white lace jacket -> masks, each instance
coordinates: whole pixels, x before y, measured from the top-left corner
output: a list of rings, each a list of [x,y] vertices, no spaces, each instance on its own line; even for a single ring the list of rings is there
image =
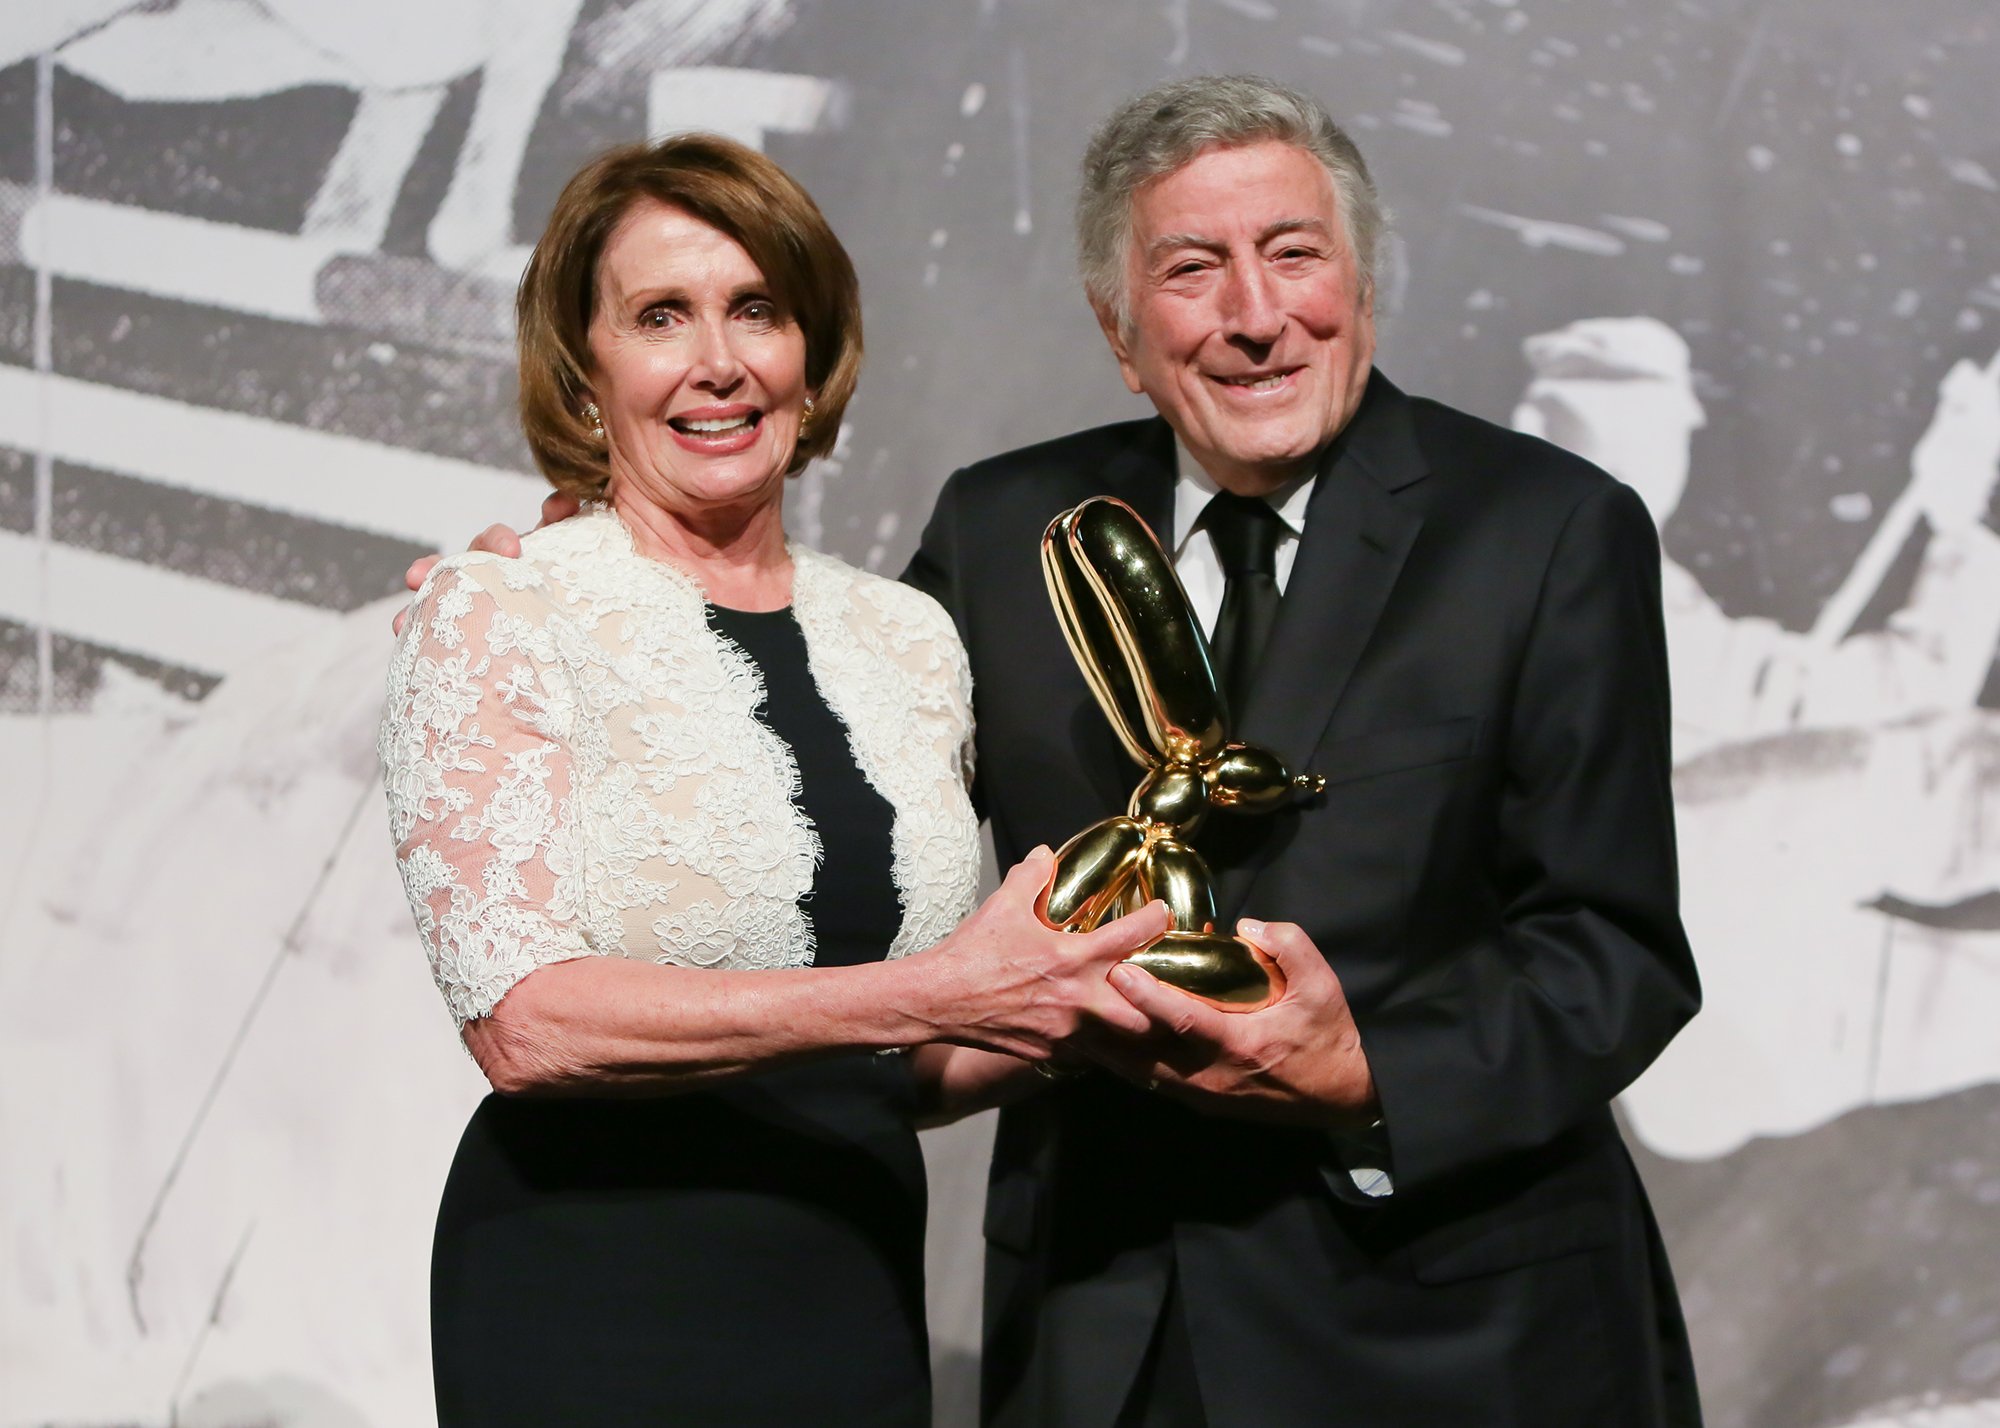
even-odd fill
[[[708,626],[702,592],[684,572],[639,554],[621,520],[599,509],[528,536],[518,561],[470,553],[441,562],[427,581],[395,654],[379,745],[402,878],[437,981],[458,1023],[488,1014],[513,984],[541,965],[590,954],[616,954],[687,966],[754,969],[808,965],[814,957],[809,925],[798,907],[820,856],[819,835],[794,802],[799,777],[788,747],[754,717],[763,692],[755,664]],[[965,655],[947,615],[926,595],[795,546],[794,605],[818,690],[847,730],[856,766],[894,809],[893,876],[904,914],[890,957],[926,948],[951,930],[973,905],[978,867],[977,827],[967,793],[971,772],[970,680]]]

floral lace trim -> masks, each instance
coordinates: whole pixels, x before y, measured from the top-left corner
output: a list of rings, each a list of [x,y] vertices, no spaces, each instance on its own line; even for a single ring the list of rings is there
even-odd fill
[[[473,607],[469,594],[455,586],[438,601],[430,619],[434,642],[453,652],[442,659],[423,653],[416,640],[405,641],[391,672],[391,689],[411,691],[407,706],[384,721],[378,746],[385,770],[392,831],[400,845],[424,822],[443,823],[451,813],[461,815],[449,838],[465,843],[485,836],[495,848],[482,877],[483,898],[463,882],[456,867],[431,842],[416,842],[400,861],[405,889],[438,984],[457,1022],[486,1013],[512,985],[540,965],[588,954],[579,933],[518,899],[519,865],[552,838],[557,812],[547,789],[550,742],[508,753],[491,797],[475,807],[471,790],[448,775],[487,772],[496,741],[470,719],[480,703],[480,680],[491,671],[491,658],[461,649],[456,619]],[[434,913],[430,899],[441,892],[448,900],[442,914]]]
[[[976,901],[979,855],[976,817],[969,802],[971,695],[969,668],[948,617],[930,599],[900,584],[865,576],[817,552],[794,547],[794,612],[805,634],[814,682],[847,731],[861,773],[895,810],[891,872],[905,915],[887,954],[892,959],[933,945],[954,929]],[[951,744],[942,778],[937,761],[918,752],[937,743],[940,731]]]
[[[592,953],[643,955],[691,966],[750,968],[805,965],[813,959],[811,924],[798,908],[820,858],[819,838],[796,804],[800,777],[788,747],[755,716],[765,692],[754,663],[710,626],[700,588],[679,570],[638,555],[617,516],[600,510],[530,536],[525,559],[458,556],[435,571],[394,662],[380,748],[405,885],[441,989],[459,1022],[488,1013],[513,984],[540,965]],[[857,765],[895,810],[892,875],[905,913],[889,955],[902,956],[943,938],[971,906],[976,891],[977,831],[969,800],[970,686],[963,653],[944,613],[918,593],[795,547],[795,607],[820,693],[847,728]],[[482,703],[519,727],[481,729]],[[562,779],[550,755],[570,751]]]

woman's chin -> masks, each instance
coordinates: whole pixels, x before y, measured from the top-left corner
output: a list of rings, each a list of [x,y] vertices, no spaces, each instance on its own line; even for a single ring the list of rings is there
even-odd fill
[[[772,452],[754,450],[692,464],[676,451],[673,461],[659,461],[650,472],[630,474],[624,481],[613,480],[610,493],[614,502],[640,501],[671,514],[754,508],[779,501],[783,491],[786,462],[774,462]]]

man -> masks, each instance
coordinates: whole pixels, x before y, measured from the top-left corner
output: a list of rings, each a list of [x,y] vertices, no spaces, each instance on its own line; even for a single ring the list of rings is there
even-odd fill
[[[1696,977],[1676,913],[1668,702],[1656,539],[1643,502],[1597,469],[1544,443],[1404,395],[1373,369],[1372,262],[1381,213],[1362,158],[1316,102],[1262,80],[1200,78],[1164,85],[1123,105],[1091,143],[1078,215],[1085,286],[1128,385],[1160,413],[979,462],[948,480],[907,576],[950,609],[974,662],[981,801],[1005,864],[1123,807],[1136,778],[1066,651],[1038,570],[1038,539],[1052,515],[1095,493],[1120,496],[1165,535],[1230,685],[1236,733],[1327,779],[1325,792],[1279,814],[1203,828],[1223,910],[1282,966],[1289,988],[1267,1011],[1222,1014],[1124,967],[1113,978],[1161,1027],[1151,1041],[1087,1047],[1103,1065],[1003,1111],[989,1189],[984,1409],[992,1428],[1099,1425],[1634,1428],[1699,1422],[1685,1335],[1657,1232],[1608,1106],[1697,1007]]]
[[[1243,930],[1280,960],[1291,987],[1269,1011],[1225,1015],[1123,968],[1115,978],[1163,1027],[1153,1046],[1094,1048],[1109,1066],[1002,1112],[988,1202],[986,1413],[991,1425],[1643,1425],[1699,1421],[1684,1332],[1658,1236],[1608,1105],[1697,1008],[1697,981],[1676,913],[1668,696],[1655,533],[1642,500],[1579,458],[1400,392],[1373,369],[1372,262],[1381,213],[1361,156],[1314,101],[1257,79],[1195,79],[1166,84],[1123,105],[1091,142],[1078,214],[1085,288],[1129,387],[1150,397],[1160,417],[1086,432],[975,464],[948,480],[908,576],[950,609],[971,652],[977,695],[980,791],[1003,864],[1121,807],[1136,778],[1068,658],[1035,559],[1049,517],[1094,493],[1121,496],[1162,534],[1237,690],[1235,733],[1327,778],[1327,791],[1278,816],[1204,828],[1223,911],[1272,920]]]

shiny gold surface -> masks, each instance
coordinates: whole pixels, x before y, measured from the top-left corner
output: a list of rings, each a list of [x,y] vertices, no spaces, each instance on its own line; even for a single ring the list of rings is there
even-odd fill
[[[1040,910],[1044,921],[1054,927],[1075,931],[1092,929],[1108,919],[1133,878],[1146,845],[1146,829],[1136,819],[1113,817],[1094,824],[1069,839],[1056,853],[1057,867]]]
[[[1166,555],[1144,521],[1125,503],[1099,496],[1060,515],[1045,531],[1041,552],[1044,577],[1066,641],[1099,705],[1128,753],[1150,771],[1130,799],[1128,815],[1106,818],[1071,838],[1057,854],[1057,870],[1043,905],[1044,920],[1066,930],[1087,931],[1158,896],[1172,911],[1172,931],[1128,959],[1182,990],[1229,1011],[1250,1011],[1267,1005],[1282,993],[1283,979],[1270,959],[1240,939],[1218,933],[1211,875],[1201,855],[1185,842],[1212,806],[1236,814],[1266,813],[1325,786],[1317,775],[1292,775],[1273,752],[1227,740],[1228,713],[1206,641]]]
[[[1153,835],[1142,852],[1136,870],[1142,902],[1158,899],[1166,903],[1172,916],[1172,928],[1176,931],[1214,933],[1217,914],[1207,864],[1198,852],[1170,835]]]
[[[1076,565],[1067,540],[1059,528],[1070,513],[1064,513],[1044,534],[1041,553],[1045,583],[1066,641],[1093,694],[1128,754],[1143,767],[1154,763],[1141,706],[1121,648],[1105,618],[1104,612]]]
[[[1128,813],[1131,817],[1170,828],[1183,837],[1190,835],[1202,820],[1208,808],[1209,796],[1202,770],[1182,764],[1172,764],[1155,768],[1136,789],[1128,805]]]
[[[1123,655],[1153,749],[1171,759],[1200,759],[1221,750],[1226,738],[1227,708],[1216,679],[1206,639],[1166,554],[1144,521],[1127,504],[1108,497],[1079,504],[1062,522],[1072,558],[1099,601]]]
[[[1298,793],[1318,793],[1326,783],[1322,776],[1305,774],[1292,776],[1281,761],[1268,750],[1233,742],[1202,768],[1206,798],[1216,806],[1235,811],[1257,813],[1276,810]]]
[[[1276,1000],[1285,989],[1282,974],[1265,955],[1241,940],[1210,933],[1170,931],[1151,946],[1126,959],[1175,987],[1229,1011],[1244,1012],[1259,1010]]]

